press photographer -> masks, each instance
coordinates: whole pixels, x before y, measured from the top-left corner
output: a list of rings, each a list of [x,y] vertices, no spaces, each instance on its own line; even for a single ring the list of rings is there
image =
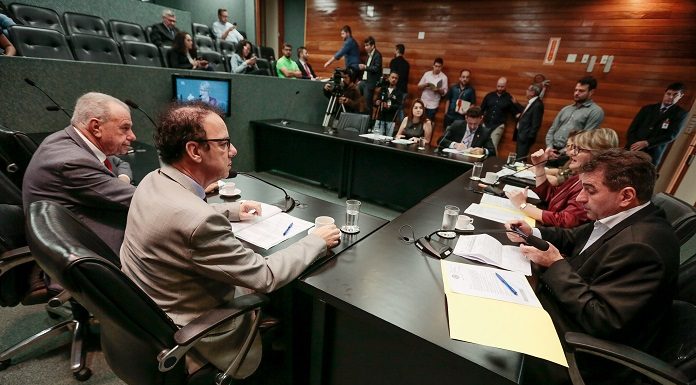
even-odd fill
[[[400,108],[403,97],[403,93],[396,88],[399,78],[398,73],[392,72],[391,74],[383,76],[377,84],[374,95],[375,95],[373,114],[372,118],[375,122],[373,132],[382,135],[393,136],[396,116]]]
[[[356,85],[357,72],[351,68],[343,69],[338,68],[335,71],[331,81],[324,86],[324,93],[328,99],[335,97],[340,111],[351,112],[363,112],[364,103],[363,98]]]

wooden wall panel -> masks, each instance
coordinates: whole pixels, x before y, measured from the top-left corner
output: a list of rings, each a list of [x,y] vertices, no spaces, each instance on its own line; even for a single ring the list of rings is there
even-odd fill
[[[541,148],[547,130],[559,110],[572,102],[572,92],[577,79],[590,74],[597,78],[599,83],[594,100],[605,109],[606,118],[602,126],[616,129],[624,145],[627,127],[641,106],[660,101],[666,85],[675,81],[686,82],[688,89],[680,104],[688,110],[693,103],[696,81],[696,3],[688,0],[637,1],[633,0],[583,1],[528,0],[524,1],[494,0],[484,1],[439,0],[435,2],[392,0],[355,1],[337,0],[307,0],[306,43],[319,76],[329,76],[332,69],[323,69],[322,65],[342,44],[339,33],[341,26],[349,24],[360,47],[363,39],[370,35],[374,37],[387,65],[393,54],[395,44],[402,43],[406,45],[406,57],[410,64],[409,95],[417,95],[417,83],[424,72],[430,69],[434,58],[438,56],[444,57],[445,71],[451,83],[457,82],[460,69],[470,68],[479,104],[487,92],[493,91],[500,75],[508,78],[508,89],[519,101],[524,101],[524,91],[536,73],[543,73],[552,83],[545,100],[545,118],[536,144]],[[598,60],[604,55],[615,55],[613,66],[609,73],[603,73],[604,66],[597,64],[591,74],[586,72],[586,64],[579,63],[582,54],[596,55]],[[550,37],[562,37],[555,65],[543,65],[543,58]],[[499,148],[502,157],[515,148],[512,135],[514,122],[510,119]],[[438,115],[436,136],[442,135],[442,116],[446,107],[443,101]],[[570,52],[578,55],[578,62],[566,63],[565,59]],[[367,5],[374,6],[374,17],[367,17]],[[425,39],[417,40],[418,31],[425,31]]]

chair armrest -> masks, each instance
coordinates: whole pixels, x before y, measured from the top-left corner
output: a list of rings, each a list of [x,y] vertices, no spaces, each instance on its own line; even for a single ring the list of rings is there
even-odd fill
[[[179,345],[188,345],[192,342],[204,336],[217,327],[227,321],[237,317],[247,312],[264,306],[269,300],[265,295],[257,293],[253,293],[236,298],[232,301],[209,311],[195,319],[177,331],[174,335],[175,342]]]
[[[48,305],[49,307],[56,308],[61,306],[67,302],[72,298],[71,294],[67,290],[63,290],[57,295],[48,300]]]
[[[651,355],[628,346],[592,337],[586,334],[574,332],[568,332],[564,335],[566,341],[573,351],[587,353],[607,359],[632,369],[662,384],[686,385],[690,382],[683,373],[667,363]]]
[[[248,312],[259,309],[270,301],[265,295],[257,293],[253,293],[236,298],[232,301],[205,313],[192,321],[177,331],[174,335],[174,340],[178,345],[170,349],[162,351],[157,357],[159,364],[159,370],[165,372],[173,368],[186,353],[199,340],[216,328],[226,322]]]
[[[34,258],[28,246],[17,248],[0,254],[0,275],[13,268],[22,264],[34,261]]]

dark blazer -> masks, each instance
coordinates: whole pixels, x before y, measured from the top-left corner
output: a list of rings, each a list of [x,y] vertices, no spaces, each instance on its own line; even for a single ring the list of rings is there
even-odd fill
[[[540,275],[541,288],[538,295],[557,325],[560,336],[569,331],[579,331],[601,338],[616,341],[646,351],[658,335],[662,320],[669,310],[676,287],[679,259],[679,244],[669,223],[665,220],[663,211],[651,204],[630,216],[608,231],[587,249],[580,254],[593,229],[593,222],[571,229],[550,228],[540,227],[542,237],[557,247],[566,258],[554,263]],[[584,367],[596,368],[595,364]]]
[[[524,107],[520,106],[522,111],[524,111],[520,117],[512,137],[518,141],[534,142],[542,123],[544,111],[544,105],[542,100],[538,96],[525,112]]]
[[[172,49],[167,52],[169,66],[170,68],[191,69],[193,68],[193,66],[188,59],[186,55],[179,52],[173,49]],[[195,53],[191,54],[195,55]]]
[[[466,120],[457,120],[448,127],[443,138],[440,140],[439,147],[442,148],[448,148],[451,143],[457,143],[462,141],[467,125]],[[471,147],[485,148],[488,153],[487,155],[492,157],[496,155],[496,149],[491,139],[491,134],[492,130],[481,124],[477,130],[471,143]]]
[[[664,114],[660,114],[661,103],[643,106],[634,119],[629,127],[627,135],[627,150],[634,143],[643,140],[647,140],[649,144],[643,151],[649,154],[653,160],[653,164],[658,165],[668,144],[674,140],[686,123],[687,111],[677,105],[671,106]]]
[[[305,69],[303,65],[299,60],[295,60],[300,70],[303,79],[307,79],[316,78],[316,75],[310,63],[308,61],[306,64],[309,69],[310,73],[308,74]]]
[[[49,136],[41,143],[28,165],[23,182],[23,194],[24,209],[28,209],[30,203],[40,200],[49,200],[57,202],[71,210],[75,214],[118,254],[122,242],[128,211],[135,187],[118,179],[115,174],[126,174],[132,178],[129,164],[116,157],[109,157],[116,173],[111,173],[89,148],[73,127],[68,127]]]
[[[169,45],[171,46],[173,43],[174,37],[180,30],[174,26],[174,31],[172,35],[167,28],[163,23],[159,23],[152,25],[152,30],[150,34],[150,42],[156,46]]]
[[[382,76],[382,56],[380,52],[375,48],[372,59],[370,65],[366,67],[365,71],[367,72],[367,83],[370,87],[374,88],[377,83]]]

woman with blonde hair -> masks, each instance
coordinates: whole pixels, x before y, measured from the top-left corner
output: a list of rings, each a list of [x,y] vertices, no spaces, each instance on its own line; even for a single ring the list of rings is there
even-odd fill
[[[533,189],[546,204],[546,210],[527,203],[527,189],[506,193],[512,204],[517,207],[526,215],[538,221],[544,225],[570,228],[589,221],[584,207],[575,200],[582,188],[578,173],[584,164],[590,161],[596,152],[617,147],[619,143],[618,136],[614,130],[606,128],[595,129],[576,134],[572,142],[566,146],[566,152],[570,158],[568,165],[571,175],[563,182],[557,186],[552,186],[548,181],[544,166],[545,162],[549,157],[551,150],[539,150],[531,155],[531,162],[536,165],[534,169],[536,187]]]

